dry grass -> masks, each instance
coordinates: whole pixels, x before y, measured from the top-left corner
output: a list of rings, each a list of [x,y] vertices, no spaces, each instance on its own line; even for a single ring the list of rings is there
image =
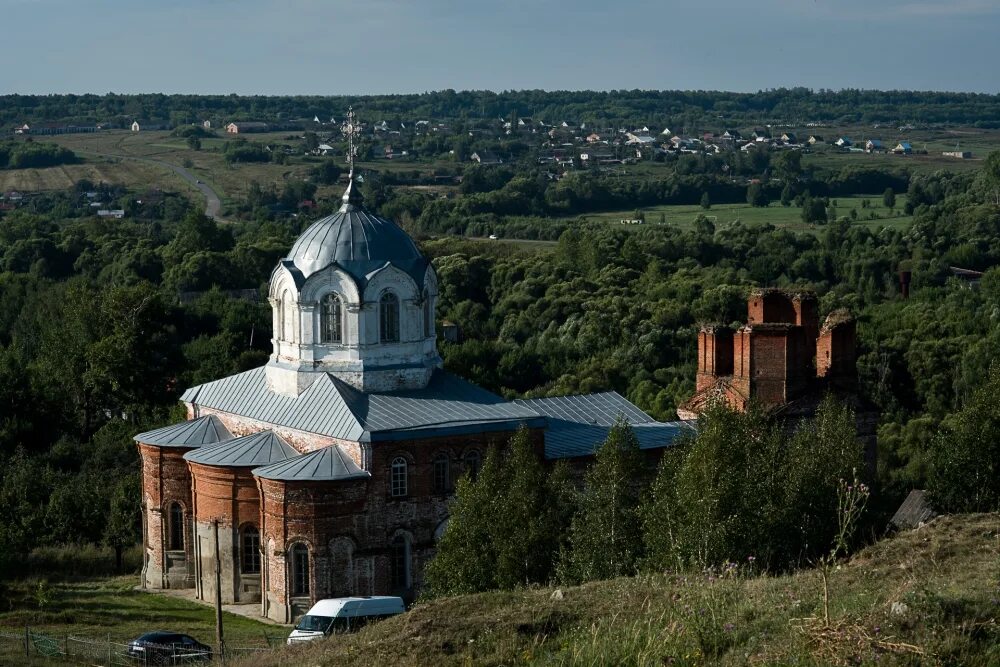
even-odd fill
[[[554,600],[552,588],[464,596],[421,604],[405,615],[369,627],[354,635],[342,636],[310,646],[293,647],[246,664],[381,665],[551,664],[556,665],[702,665],[956,664],[971,665],[1000,664],[1000,545],[1000,514],[941,518],[926,527],[877,543],[832,573],[831,626],[816,619],[822,614],[820,575],[811,569],[780,576],[653,575],[595,583],[566,589]]]
[[[0,191],[14,190],[27,192],[64,190],[73,186],[75,182],[81,179],[122,185],[128,188],[139,189],[156,185],[164,190],[183,191],[185,187],[181,179],[167,169],[150,164],[132,161],[114,161],[99,160],[83,163],[36,169],[0,170]]]

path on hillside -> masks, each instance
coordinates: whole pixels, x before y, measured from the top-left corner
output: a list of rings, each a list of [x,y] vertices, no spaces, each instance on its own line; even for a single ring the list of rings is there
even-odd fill
[[[183,166],[158,158],[132,156],[121,153],[108,153],[84,149],[77,149],[77,152],[117,159],[138,161],[158,165],[171,170],[200,192],[205,198],[206,204],[205,215],[220,222],[228,222],[220,215],[221,207],[221,199],[217,192],[209,185],[198,178]]]

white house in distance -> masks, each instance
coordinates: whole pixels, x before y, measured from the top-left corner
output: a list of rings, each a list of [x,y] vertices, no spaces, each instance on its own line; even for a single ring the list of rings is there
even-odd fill
[[[131,124],[130,128],[132,132],[139,132],[141,129],[140,123],[136,120]]]
[[[900,141],[896,146],[893,152],[899,154],[908,154],[912,153],[912,146],[910,142],[906,141]]]
[[[883,150],[883,145],[881,140],[877,139],[869,139],[865,145],[865,150],[870,153],[874,152],[878,152]]]

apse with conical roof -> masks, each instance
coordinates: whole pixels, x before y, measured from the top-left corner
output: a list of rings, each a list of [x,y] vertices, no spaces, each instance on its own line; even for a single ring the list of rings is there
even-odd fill
[[[299,237],[272,273],[269,294],[273,315],[273,351],[266,370],[271,391],[297,397],[323,373],[329,373],[365,392],[377,392],[424,388],[442,361],[437,351],[434,316],[438,284],[431,264],[420,252],[413,240],[397,224],[366,209],[353,163],[353,148],[348,155],[351,168],[339,211],[313,222]],[[351,145],[357,126],[351,121],[348,135]]]

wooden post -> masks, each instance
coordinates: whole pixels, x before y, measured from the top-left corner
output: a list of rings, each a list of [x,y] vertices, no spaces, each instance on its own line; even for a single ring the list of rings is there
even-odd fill
[[[25,655],[26,658],[30,656],[30,633],[29,626],[25,625],[24,641],[24,645]]]
[[[218,520],[214,520],[213,523],[215,550],[215,601],[216,623],[216,642],[220,660],[224,665],[225,661],[225,655],[223,633],[222,608],[221,595],[221,561],[219,549],[219,531]]]
[[[108,663],[109,667],[113,664],[113,651],[110,633],[109,632],[107,636],[108,656]]]

